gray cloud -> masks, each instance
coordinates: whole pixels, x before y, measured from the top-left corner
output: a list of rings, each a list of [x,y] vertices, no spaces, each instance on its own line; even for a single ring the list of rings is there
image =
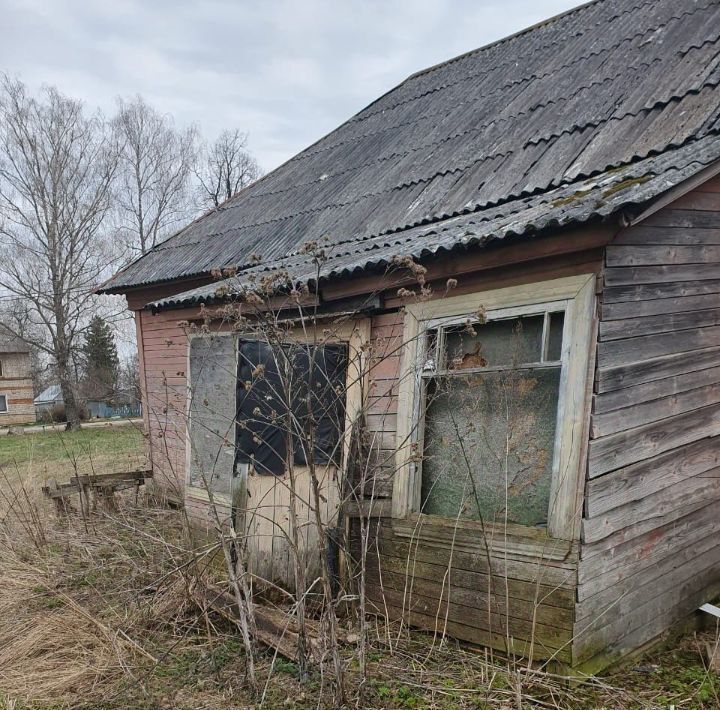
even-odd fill
[[[141,0],[0,0],[4,40],[0,44],[0,69],[20,77],[33,88],[48,83],[108,113],[113,111],[115,96],[139,93],[161,110],[173,115],[179,124],[197,123],[210,138],[226,127],[237,127],[250,133],[250,146],[266,170],[273,168],[326,133],[412,73],[492,41],[576,5],[578,0],[444,0],[390,1],[274,0],[270,2],[235,1]]]

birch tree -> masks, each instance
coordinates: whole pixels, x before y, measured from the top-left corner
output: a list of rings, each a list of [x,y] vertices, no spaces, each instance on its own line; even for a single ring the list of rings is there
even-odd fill
[[[189,182],[195,168],[197,133],[193,126],[184,130],[176,129],[171,118],[158,112],[139,95],[130,101],[118,100],[118,113],[112,122],[121,146],[116,193],[120,232],[131,255],[145,254],[165,236],[184,225],[192,216],[193,208]]]
[[[256,160],[247,149],[247,134],[236,129],[223,131],[214,143],[206,147],[196,173],[199,185],[201,203],[215,208],[261,176],[262,172]]]
[[[78,338],[87,324],[94,307],[92,290],[114,265],[104,228],[111,205],[111,190],[117,163],[117,149],[100,115],[86,116],[81,102],[68,98],[52,87],[43,88],[38,98],[31,97],[21,82],[2,76],[0,80],[0,280],[0,286],[24,302],[26,315],[43,334],[31,344],[47,353],[54,361],[65,404],[68,430],[80,427],[79,404],[76,396],[73,355],[79,344]]]

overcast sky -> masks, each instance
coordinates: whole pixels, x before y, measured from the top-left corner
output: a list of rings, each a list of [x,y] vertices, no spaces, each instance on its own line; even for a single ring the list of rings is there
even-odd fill
[[[106,112],[113,111],[115,96],[139,93],[162,111],[173,115],[178,124],[197,123],[206,136],[212,137],[228,126],[249,132],[251,148],[266,171],[273,168],[319,138],[415,71],[478,47],[578,4],[579,0],[369,0],[270,0],[265,2],[244,0],[0,0],[2,39],[0,43],[0,69],[22,79],[34,89],[45,83],[57,85],[62,91]]]

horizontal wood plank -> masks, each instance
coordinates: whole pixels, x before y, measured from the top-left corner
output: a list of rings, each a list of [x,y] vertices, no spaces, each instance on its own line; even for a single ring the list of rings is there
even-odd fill
[[[698,264],[647,266],[607,268],[604,273],[604,278],[606,286],[615,286],[639,284],[649,284],[668,283],[678,281],[707,280],[717,280],[720,276],[720,266],[713,264]]]
[[[682,352],[648,359],[633,363],[613,367],[599,368],[596,374],[595,387],[595,392],[602,393],[616,390],[688,373],[715,366],[720,362],[720,347],[713,347],[692,351],[692,353]]]
[[[717,467],[720,466],[720,441],[714,437],[700,440],[691,444],[674,449],[660,455],[589,480],[586,485],[585,518],[594,518],[614,508],[622,507],[675,484],[702,474],[711,477],[719,477]]]
[[[698,264],[717,264],[720,260],[720,246],[710,245],[699,245],[683,246],[671,245],[663,246],[657,245],[649,246],[645,245],[619,246],[610,245],[606,250],[606,263],[608,267],[647,266],[653,265]]]
[[[718,366],[687,372],[677,375],[639,384],[621,389],[594,395],[593,404],[592,410],[594,414],[600,414],[677,394],[703,386],[720,383],[720,353],[717,354]]]
[[[665,559],[678,555],[686,547],[696,546],[709,537],[714,538],[717,524],[717,503],[713,501],[701,508],[692,511],[686,516],[666,524],[638,537],[626,540],[604,539],[592,545],[586,544],[582,546],[582,555],[578,568],[578,582],[577,593],[579,601],[632,577],[635,573],[650,566],[659,565]]]
[[[522,581],[551,586],[572,588],[575,578],[574,567],[569,568],[553,565],[551,561],[530,558],[518,559],[512,557],[496,556],[491,554],[479,547],[477,552],[473,553],[458,550],[451,546],[441,546],[425,544],[418,540],[410,542],[394,535],[387,524],[382,524],[378,537],[378,544],[383,554],[404,558],[412,562],[416,560],[446,566],[450,565],[454,568],[475,572],[488,573]]]
[[[682,332],[682,334],[670,333],[665,333],[598,343],[598,365],[601,369],[645,361],[649,359],[680,353],[687,353],[696,350],[720,346],[720,326],[712,326]]]
[[[720,279],[700,281],[691,279],[684,281],[673,281],[669,282],[640,284],[632,283],[616,286],[607,286],[603,289],[602,296],[603,304],[630,303],[639,303],[645,301],[665,300],[693,296],[716,294],[720,293]]]
[[[714,383],[706,386],[693,389],[645,402],[633,404],[621,409],[617,409],[603,414],[599,413],[593,415],[591,425],[591,438],[598,438],[653,422],[720,402],[720,383]]]
[[[656,564],[637,571],[622,581],[602,590],[590,597],[584,597],[582,603],[576,607],[576,622],[598,619],[608,611],[616,607],[627,613],[635,606],[641,606],[651,593],[660,593],[686,579],[697,559],[708,554],[719,554],[720,548],[709,536],[688,546],[679,547],[675,555],[667,556]]]
[[[685,313],[697,310],[708,309],[716,309],[720,307],[720,293],[708,293],[702,295],[658,298],[651,300],[636,300],[614,303],[603,303],[601,310],[602,325],[611,326],[613,321],[625,319],[640,319],[652,316],[664,316],[668,314]]]
[[[643,225],[650,227],[675,227],[695,229],[696,228],[720,228],[720,214],[710,211],[703,211],[691,209],[662,209],[645,219]]]
[[[609,321],[603,320],[600,324],[600,341],[606,341],[617,340],[667,332],[679,333],[686,330],[720,325],[720,296],[715,304],[710,308],[650,316],[635,316],[624,319]],[[682,333],[677,337],[683,337]]]
[[[448,631],[458,638],[485,645],[504,651],[507,643],[515,653],[526,656],[534,645],[536,658],[547,658],[568,645],[572,635],[571,631],[511,619],[505,624],[506,618],[493,614],[489,621],[485,611],[416,595],[408,599],[403,590],[396,590],[389,587],[369,587],[368,598],[375,603],[379,613],[384,614],[385,609],[393,610],[395,618],[402,617],[413,625],[432,631],[442,631],[447,625]],[[458,637],[457,631],[449,630],[463,626]]]
[[[592,656],[599,647],[604,655],[623,655],[652,640],[685,616],[693,613],[709,594],[720,592],[720,580],[718,576],[719,547],[702,556],[680,574],[676,584],[656,595],[652,595],[655,589],[652,584],[648,585],[645,601],[622,617],[598,624],[593,630],[582,627],[581,621],[575,630],[578,641],[574,648],[576,664]]]
[[[406,579],[409,584],[414,580],[430,581],[449,580],[453,587],[463,588],[477,594],[481,593],[487,594],[488,589],[500,598],[530,603],[517,606],[517,610],[511,614],[523,618],[532,618],[532,608],[539,604],[570,610],[574,608],[574,594],[571,589],[510,578],[499,574],[488,575],[487,572],[465,570],[456,567],[451,558],[446,565],[401,557],[384,553],[389,548],[385,544],[379,557],[382,574],[393,573],[402,576],[404,585]],[[373,556],[372,563],[377,564],[376,554],[379,548],[372,543],[368,554]]]
[[[701,474],[693,478],[682,480],[675,484],[629,502],[623,506],[613,508],[595,517],[583,520],[582,527],[583,541],[590,544],[613,535],[617,535],[624,540],[639,536],[705,506],[709,501],[720,500],[720,479],[713,475]]]
[[[715,404],[701,409],[667,418],[657,422],[634,428],[592,441],[589,450],[589,477],[594,478],[608,472],[651,457],[700,439],[720,434],[720,405]]]
[[[613,242],[614,245],[647,245],[654,244],[663,245],[667,244],[674,245],[695,245],[699,244],[720,245],[720,228],[703,228],[661,227],[644,226],[641,224],[624,230],[619,233]]]

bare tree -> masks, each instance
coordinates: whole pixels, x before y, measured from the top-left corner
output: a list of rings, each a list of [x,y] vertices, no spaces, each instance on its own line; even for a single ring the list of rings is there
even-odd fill
[[[158,112],[139,95],[129,101],[118,99],[118,112],[113,121],[121,147],[116,194],[121,236],[131,252],[143,254],[155,246],[159,239],[190,219],[193,212],[189,192],[189,182],[196,160],[197,131],[193,126],[183,130],[176,129],[171,118]]]
[[[211,206],[217,206],[260,177],[262,172],[256,160],[247,149],[247,134],[236,129],[223,131],[214,143],[206,149],[196,174],[199,182],[199,190],[202,203]]]
[[[55,364],[64,399],[69,429],[79,429],[80,419],[74,384],[73,351],[94,307],[92,290],[106,269],[114,267],[103,230],[111,204],[111,188],[117,164],[117,151],[100,115],[86,116],[81,102],[68,98],[52,87],[43,88],[39,98],[30,97],[23,83],[4,76],[0,79],[0,250],[0,286],[24,301],[26,316],[43,335],[32,339],[32,344],[51,356]]]

